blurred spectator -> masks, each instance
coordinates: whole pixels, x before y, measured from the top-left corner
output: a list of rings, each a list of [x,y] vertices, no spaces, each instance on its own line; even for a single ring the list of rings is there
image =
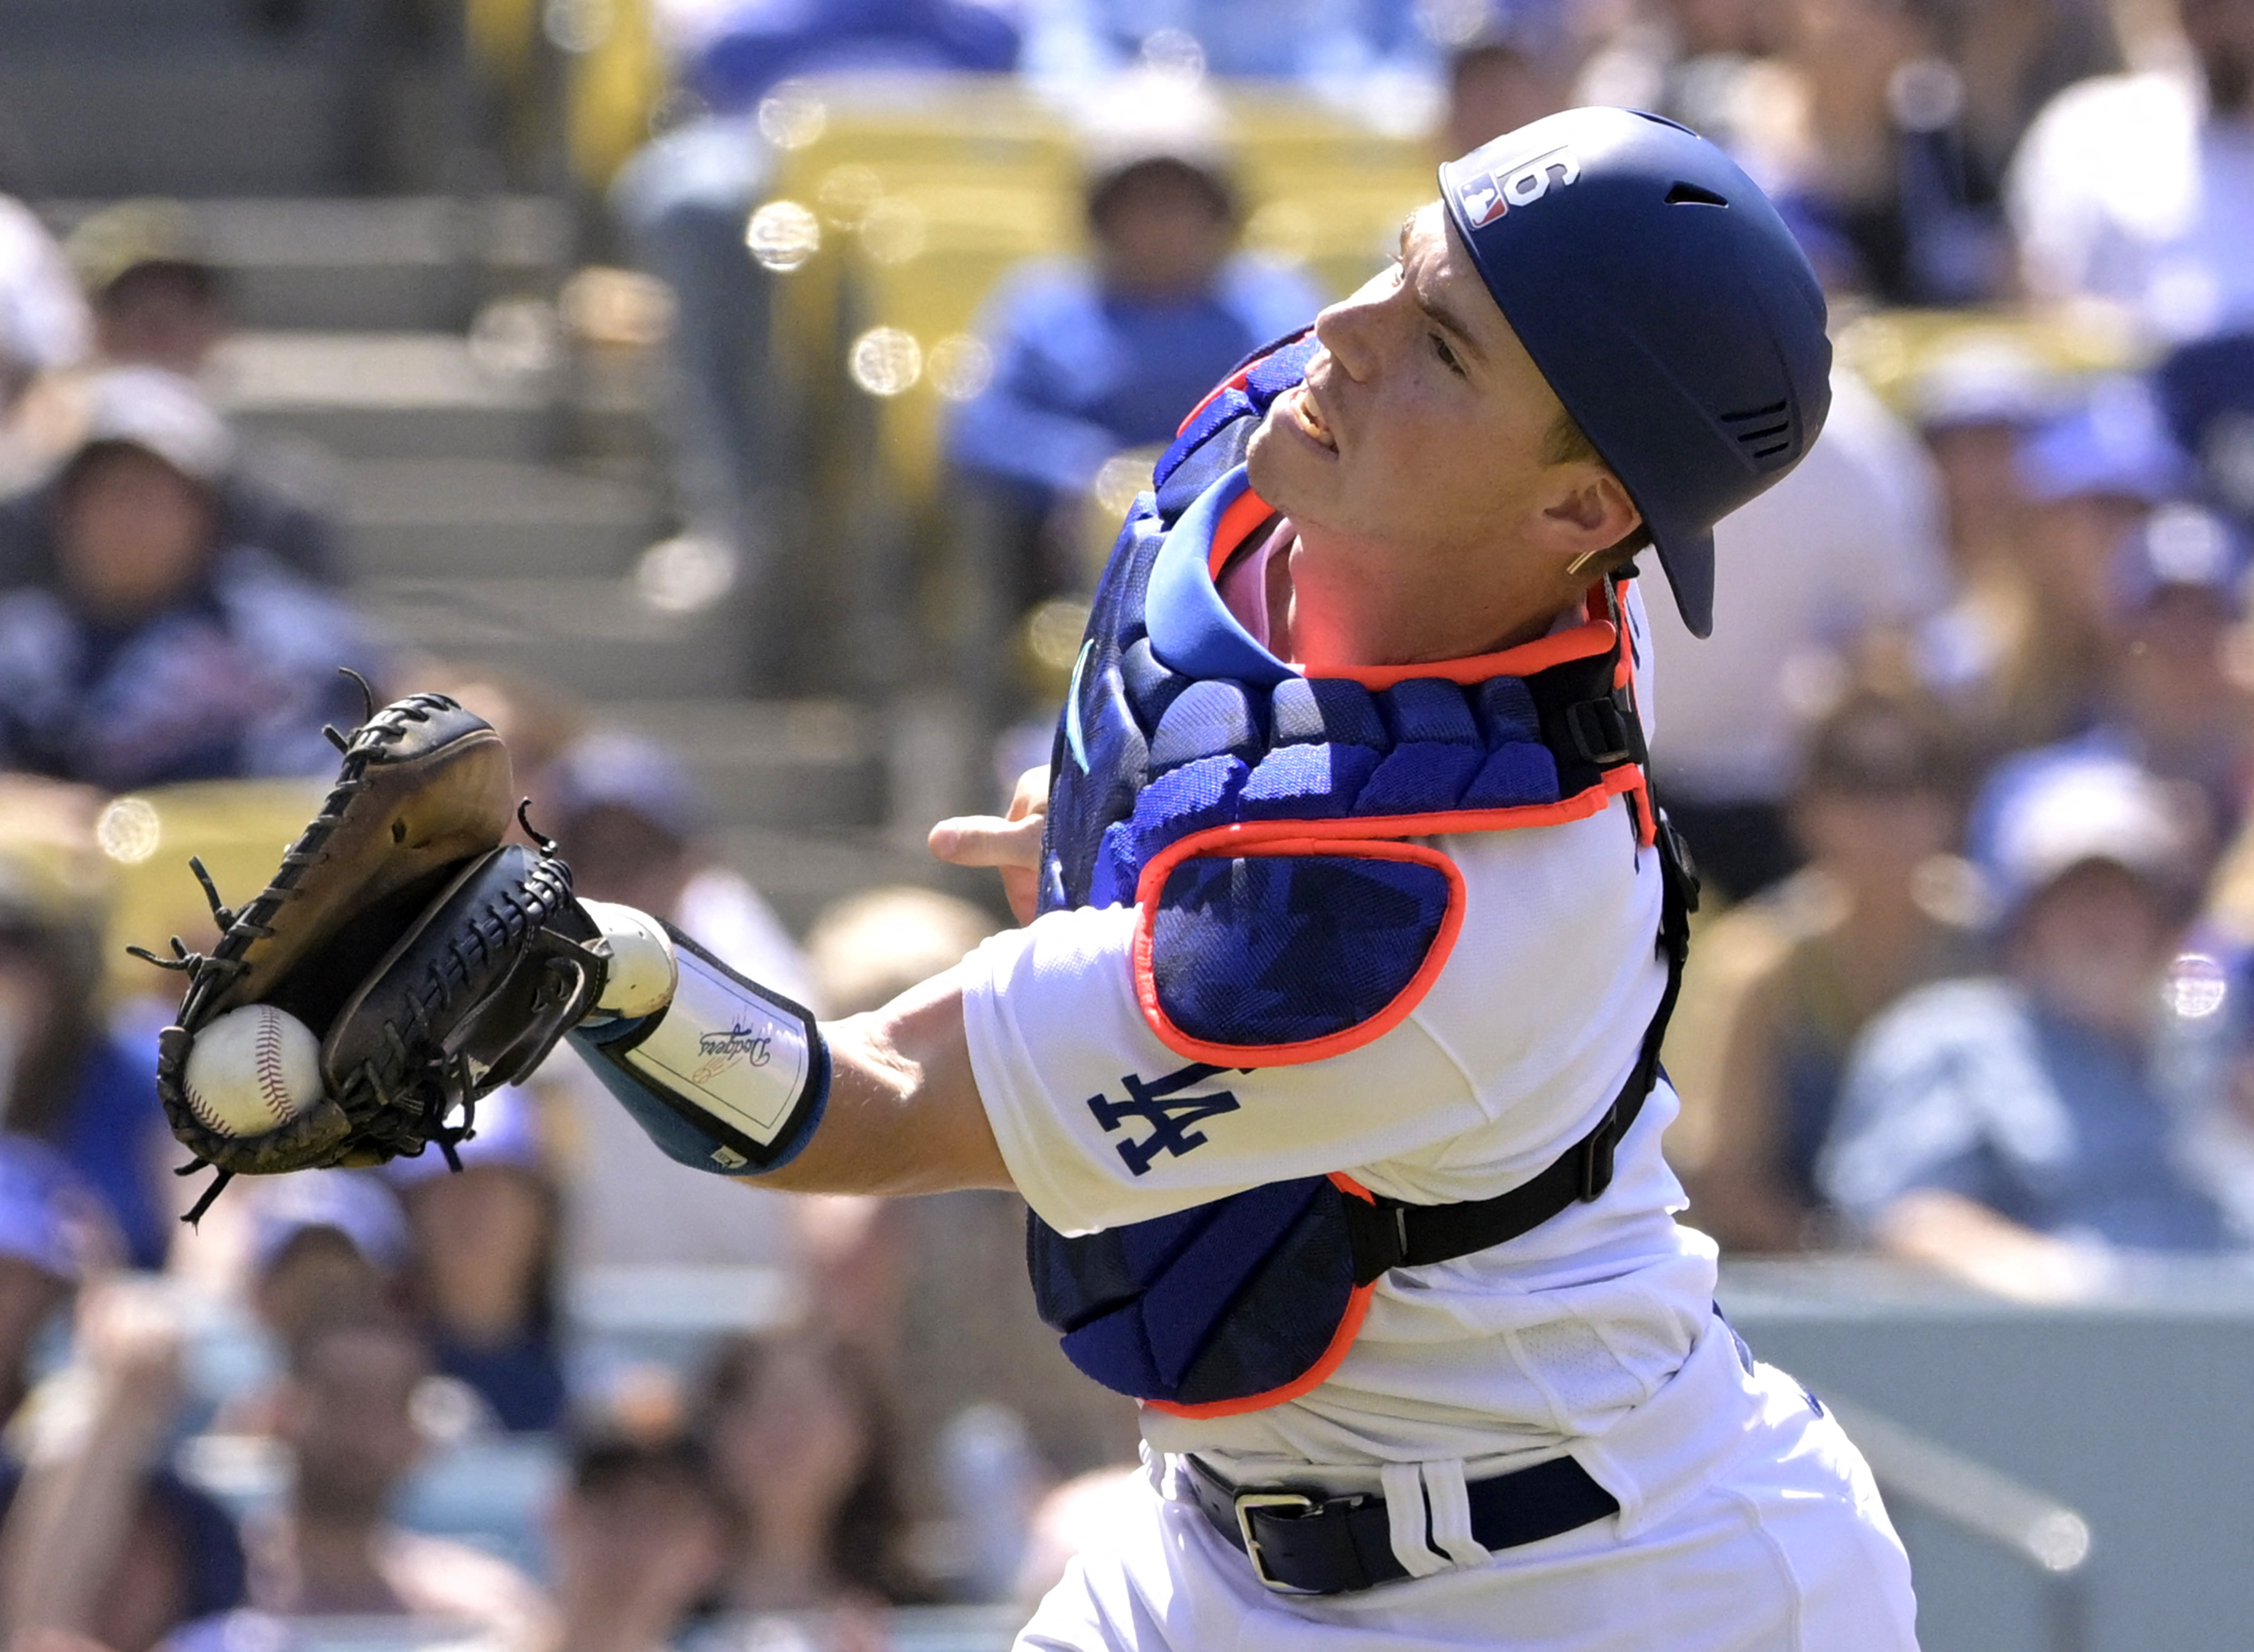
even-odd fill
[[[571,744],[542,776],[544,808],[554,815],[554,831],[575,872],[575,887],[584,896],[629,905],[674,921],[730,964],[787,994],[806,998],[810,991],[805,964],[780,920],[748,881],[716,861],[703,841],[708,825],[706,807],[694,780],[680,761],[651,739],[614,731],[596,731]]]
[[[584,1438],[574,1448],[568,1484],[550,1521],[558,1624],[550,1652],[649,1652],[675,1644],[685,1620],[718,1584],[725,1556],[726,1520],[703,1447],[687,1439],[641,1440],[620,1436]]]
[[[1491,11],[1553,9],[1544,0],[1442,0],[1416,7],[1393,0],[1375,4],[1341,4],[1340,0],[1061,0],[1060,4],[1028,7],[1027,73],[1072,85],[1142,66],[1154,66],[1180,74],[1302,81],[1334,95],[1350,96],[1354,80],[1390,84],[1429,65],[1433,44]]]
[[[37,473],[46,456],[35,434],[18,429],[16,416],[26,393],[40,374],[74,366],[86,354],[91,341],[90,317],[66,260],[38,220],[18,200],[0,193],[0,494],[9,493]]]
[[[1922,668],[1992,752],[2046,744],[2086,729],[2102,713],[2110,651],[2113,564],[2123,541],[2156,506],[2177,495],[2187,480],[2187,462],[2162,429],[2147,388],[2137,381],[2118,378],[2094,386],[2082,404],[2048,422],[2018,445],[2015,461],[2026,508],[2010,564],[1990,567],[1964,602],[1928,627],[1919,641]]]
[[[794,1612],[904,1601],[914,1594],[901,1554],[903,1530],[892,1436],[878,1383],[858,1358],[821,1333],[803,1332],[726,1342],[716,1355],[697,1412],[699,1432],[732,1518],[732,1538],[717,1592],[717,1605],[737,1612]]]
[[[1684,1107],[1669,1148],[1692,1197],[1692,1222],[1730,1250],[1787,1252],[1828,1238],[1816,1162],[1835,1113],[1850,1051],[1865,1026],[1908,989],[1973,970],[1981,954],[1961,878],[1950,878],[1962,784],[1954,739],[1935,707],[1858,694],[1816,726],[1791,809],[1791,826],[1810,864],[1785,884],[1722,915],[1699,936],[1667,1060]]]
[[[360,690],[336,671],[340,663],[374,672],[373,652],[358,620],[339,603],[256,548],[223,541],[213,491],[231,452],[228,431],[190,385],[150,368],[112,371],[91,387],[94,406],[85,440],[60,476],[52,503],[59,556],[53,584],[0,594],[0,765],[119,789],[178,780],[331,772],[335,755],[320,733],[325,720],[352,726],[362,713]]]
[[[1494,137],[1573,105],[1572,81],[1582,45],[1572,25],[1572,8],[1559,0],[1519,0],[1500,5],[1474,4],[1472,24],[1450,41],[1446,69],[1447,98],[1440,140],[1446,159],[1466,155]]]
[[[2182,340],[2254,324],[2254,5],[2247,0],[2177,0],[2190,64],[2089,80],[2060,93],[2030,128],[2010,178],[2010,199],[2027,287],[2039,298],[2088,295],[2124,304],[2157,338]]]
[[[33,374],[74,365],[88,353],[92,339],[90,317],[68,262],[46,228],[26,206],[11,197],[0,196],[0,411],[12,405]]]
[[[259,1609],[285,1615],[410,1615],[449,1619],[482,1629],[508,1648],[531,1648],[548,1638],[549,1609],[532,1583],[508,1564],[463,1544],[405,1530],[389,1520],[394,1496],[424,1449],[410,1404],[430,1368],[425,1348],[411,1332],[396,1321],[335,1321],[313,1329],[294,1347],[274,1431],[292,1463],[287,1509],[251,1529],[250,1598]]]
[[[2118,66],[2106,9],[2093,0],[1797,0],[1791,5],[1747,5],[1738,0],[1676,0],[1658,9],[1664,27],[1630,31],[1593,61],[1580,87],[1581,100],[1657,108],[1721,142],[1780,202],[1830,286],[1856,288],[1889,303],[1958,304],[2003,296],[2012,276],[1997,183],[2026,122],[2046,98],[2072,80]]]
[[[2022,779],[1998,816],[1985,864],[1997,889],[1999,975],[1936,984],[1912,993],[1871,1026],[1852,1056],[1842,1110],[1820,1170],[1821,1186],[1859,1231],[1886,1249],[2006,1293],[2040,1298],[2072,1293],[2101,1275],[2107,1250],[2205,1250],[2224,1242],[2218,1209],[2177,1167],[2169,1114],[2150,1071],[2163,979],[2190,908],[2199,872],[2174,798],[2160,784],[2120,760],[2062,756]]]
[[[249,1228],[244,1295],[259,1322],[285,1348],[302,1342],[332,1322],[360,1323],[395,1306],[400,1272],[409,1258],[409,1235],[396,1200],[379,1176],[363,1170],[331,1169],[257,1180],[246,1187],[240,1203]]]
[[[15,1637],[42,1632],[82,1636],[114,1652],[144,1652],[245,1603],[246,1560],[233,1521],[222,1507],[162,1466],[175,1437],[182,1398],[178,1327],[172,1312],[146,1284],[119,1279],[90,1289],[81,1303],[76,1362],[55,1380],[77,1392],[78,1404],[57,1404],[37,1418],[26,1467],[6,1466],[7,1518],[0,1530],[0,1606]]]
[[[484,1401],[500,1426],[509,1431],[550,1430],[563,1420],[566,1401],[557,1326],[562,1217],[559,1192],[543,1161],[536,1102],[528,1093],[509,1087],[484,1098],[476,1108],[474,1136],[457,1149],[462,1170],[453,1174],[436,1147],[385,1167],[403,1203],[413,1257],[409,1294],[430,1336],[438,1370],[462,1381]]]
[[[672,922],[731,967],[802,1002],[814,1003],[806,966],[787,930],[747,880],[716,861],[704,844],[705,808],[690,776],[676,760],[649,740],[615,732],[598,732],[576,741],[529,788],[536,800],[533,819],[559,840],[581,896],[631,905]],[[537,1082],[565,1122],[567,1251],[575,1266],[637,1264],[780,1264],[791,1254],[792,1200],[772,1191],[715,1177],[680,1166],[660,1153],[575,1054],[562,1048],[546,1062]],[[648,1219],[654,1208],[668,1213],[663,1223]]]
[[[2020,471],[2020,451],[2028,433],[2067,410],[2068,394],[2062,375],[2048,367],[2029,346],[2009,335],[1978,330],[1943,347],[1909,386],[1909,412],[1937,466],[1951,557],[1962,584],[1960,601],[1980,603],[1992,584],[2012,579],[2031,507]]]
[[[2254,530],[2254,331],[2194,342],[2172,352],[2153,374],[2159,396],[2177,444],[2198,459],[2204,498]]]
[[[977,326],[995,355],[989,388],[958,410],[947,438],[947,456],[967,495],[958,514],[957,534],[999,593],[999,612],[1012,619],[1040,598],[1081,587],[1077,502],[1107,459],[1126,449],[1166,444],[1194,407],[1251,350],[1312,322],[1321,300],[1300,274],[1236,255],[1241,203],[1219,144],[1218,104],[1163,84],[1120,87],[1090,120],[1085,209],[1094,253],[1088,262],[1038,261],[1005,276]]]
[[[678,508],[690,532],[723,544],[737,560],[754,632],[748,665],[758,680],[773,684],[804,596],[774,559],[795,528],[801,437],[775,374],[770,316],[772,275],[745,251],[745,223],[769,189],[778,157],[753,119],[759,102],[785,79],[867,69],[920,74],[1008,70],[1017,59],[1017,29],[995,8],[956,0],[813,0],[796,5],[761,0],[662,0],[654,12],[679,86],[706,115],[659,136],[622,168],[612,187],[610,205],[638,266],[668,284],[675,305],[664,411]]]
[[[179,211],[158,203],[128,202],[97,214],[73,231],[68,248],[92,296],[95,343],[101,360],[114,368],[148,367],[191,382],[203,380],[232,329],[223,279],[198,253]],[[213,480],[220,538],[228,544],[254,546],[318,582],[335,583],[341,575],[334,466],[306,444],[236,432],[224,468]],[[59,480],[52,477],[0,501],[0,586],[50,582],[58,564],[54,500]]]
[[[1753,895],[1792,871],[1797,858],[1785,821],[1805,706],[1830,690],[1877,632],[1912,626],[1947,602],[1950,592],[1931,460],[1860,381],[1844,369],[1834,375],[1834,405],[1824,432],[1802,464],[1773,490],[1717,526],[1718,553],[1731,573],[1716,590],[1716,636],[1760,639],[1756,647],[1693,639],[1669,601],[1647,604],[1656,667],[1668,682],[1668,715],[1655,743],[1653,761],[1670,811],[1713,886],[1734,899]]]
[[[1997,296],[2009,278],[2009,264],[1993,176],[1967,144],[1962,128],[1967,94],[1964,75],[1946,55],[1939,7],[1877,0],[1800,0],[1789,55],[1802,80],[1810,156],[1799,195],[1804,209],[1851,248],[1860,286],[1883,303],[1962,304]]]
[[[58,1151],[106,1203],[126,1242],[126,1261],[144,1270],[162,1267],[172,1235],[167,1171],[178,1154],[154,1094],[152,1051],[106,1026],[99,1012],[102,939],[97,914],[87,902],[35,874],[31,863],[0,850],[0,1130],[40,1139]]]
[[[961,1432],[966,1417],[1003,1413],[1038,1454],[1040,1478],[1064,1477],[1133,1458],[1137,1438],[1132,1405],[1074,1372],[1035,1312],[1023,1262],[1026,1206],[1015,1194],[972,1189],[906,1200],[820,1200],[804,1212],[802,1255],[819,1322],[883,1364],[900,1424],[900,1482],[906,1503],[921,1517],[958,1513]],[[869,1011],[959,962],[996,928],[990,915],[961,900],[928,890],[900,885],[866,891],[826,907],[808,934],[808,951],[824,1002],[836,1016]],[[996,1507],[972,1516],[990,1526],[1006,1521],[1009,1511]],[[858,1228],[835,1206],[865,1205]],[[956,1557],[976,1572],[979,1553]]]
[[[116,1262],[117,1245],[108,1215],[97,1196],[49,1147],[23,1137],[0,1133],[0,1423],[14,1416],[31,1389],[33,1356],[57,1310],[70,1301],[78,1284]]]
[[[957,963],[997,928],[988,913],[958,898],[908,884],[868,889],[834,902],[819,914],[806,939],[807,960],[822,1000],[833,1018],[854,1015],[878,1008],[900,992]]]
[[[2114,561],[2112,593],[2117,613],[2115,654],[2107,713],[2089,743],[2090,748],[2128,757],[2160,778],[2194,785],[2208,798],[2214,829],[2225,836],[2236,828],[2248,796],[2250,738],[2254,738],[2254,707],[2229,668],[2228,651],[2236,627],[2244,618],[2249,560],[2246,542],[2224,519],[2196,507],[2173,504],[2157,510],[2130,535]]]

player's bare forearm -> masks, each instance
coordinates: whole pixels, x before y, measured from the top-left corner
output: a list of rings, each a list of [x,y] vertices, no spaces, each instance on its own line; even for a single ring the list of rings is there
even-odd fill
[[[804,1150],[791,1163],[756,1179],[754,1185],[792,1191],[900,1195],[972,1188],[1009,1188],[1012,1183],[982,1104],[970,1059],[958,976],[951,970],[911,990],[877,1011],[823,1026],[833,1066],[830,1091],[822,1122]]]

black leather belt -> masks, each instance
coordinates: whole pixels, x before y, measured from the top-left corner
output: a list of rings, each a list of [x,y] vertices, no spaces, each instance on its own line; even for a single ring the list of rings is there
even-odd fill
[[[1327,1594],[1358,1591],[1411,1575],[1393,1553],[1386,1502],[1377,1494],[1336,1497],[1283,1488],[1232,1488],[1194,1457],[1189,1457],[1187,1480],[1199,1507],[1214,1530],[1248,1556],[1257,1580],[1272,1592]],[[1559,1535],[1618,1512],[1619,1503],[1569,1455],[1516,1472],[1470,1483],[1466,1487],[1472,1536],[1489,1550],[1512,1548]]]

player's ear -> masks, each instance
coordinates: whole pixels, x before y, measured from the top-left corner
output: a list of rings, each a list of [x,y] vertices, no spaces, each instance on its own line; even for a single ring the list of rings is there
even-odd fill
[[[1590,461],[1558,466],[1557,486],[1541,513],[1542,533],[1569,568],[1620,543],[1642,525],[1642,514],[1616,476],[1608,468]]]

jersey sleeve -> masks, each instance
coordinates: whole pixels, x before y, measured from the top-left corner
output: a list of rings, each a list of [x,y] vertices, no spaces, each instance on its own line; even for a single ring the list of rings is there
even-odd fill
[[[1443,1140],[1483,1120],[1478,1097],[1462,1070],[1414,1017],[1374,1044],[1330,1060],[1254,1071],[1186,1060],[1155,1035],[1136,999],[1132,961],[1138,909],[1123,906],[1057,911],[989,941],[964,964],[964,1017],[973,1068],[1001,1152],[1020,1192],[1046,1223],[1069,1235],[1150,1219],[1272,1180],[1329,1173]]]

